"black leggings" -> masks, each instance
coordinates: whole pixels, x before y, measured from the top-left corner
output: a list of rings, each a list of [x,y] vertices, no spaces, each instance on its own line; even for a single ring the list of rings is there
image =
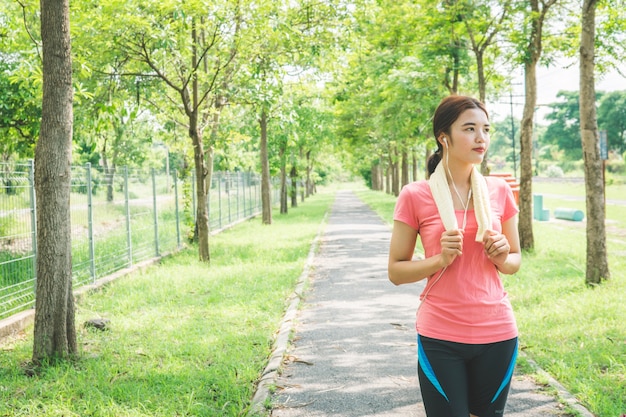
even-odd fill
[[[428,417],[468,417],[470,413],[479,417],[491,417],[503,415],[517,355],[517,338],[501,342],[486,344],[467,344],[444,341],[418,335],[418,375],[424,406]]]

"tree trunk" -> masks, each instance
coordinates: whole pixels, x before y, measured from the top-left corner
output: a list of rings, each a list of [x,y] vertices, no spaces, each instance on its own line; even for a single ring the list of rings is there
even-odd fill
[[[280,214],[287,214],[288,212],[287,195],[288,197],[287,182],[287,173],[285,157],[285,153],[286,143],[282,143],[279,153],[281,163],[280,168]]]
[[[261,186],[262,208],[262,223],[268,225],[272,223],[271,191],[270,175],[268,153],[267,122],[267,112],[263,108],[259,122],[261,134],[260,143],[261,173]]]
[[[210,262],[209,237],[208,193],[208,189],[207,180],[208,170],[206,166],[205,155],[203,151],[204,147],[201,134],[197,127],[197,112],[194,116],[190,117],[190,122],[189,135],[192,141],[194,150],[194,164],[196,180],[196,198],[197,202],[196,215],[196,225],[199,256],[199,260],[205,262]]]
[[[521,125],[520,142],[520,183],[519,206],[520,211],[519,218],[519,231],[521,248],[527,250],[534,248],[532,205],[532,155],[533,123],[534,111],[536,104],[536,62],[525,63],[525,101]]]
[[[187,86],[180,90],[182,102],[184,103],[185,111],[189,120],[189,135],[192,141],[194,152],[194,157],[196,180],[196,195],[197,199],[196,218],[196,228],[199,256],[199,260],[203,262],[210,262],[209,237],[209,231],[208,195],[210,184],[206,182],[210,171],[205,158],[205,150],[202,136],[202,132],[198,125],[199,117],[199,87],[197,74],[192,75],[191,90],[191,98]],[[197,46],[198,36],[194,19],[192,26],[192,37],[193,41],[191,62],[193,67],[197,67],[198,60],[197,51]],[[210,157],[209,159],[212,169],[212,161]]]
[[[290,172],[291,186],[290,192],[291,202],[291,207],[293,208],[298,206],[298,175],[296,166],[294,160],[294,164],[293,164]]]
[[[374,162],[372,162],[370,166],[371,187],[372,190],[379,190],[380,188],[378,178],[379,180],[378,167],[379,167],[378,163]]]
[[[211,130],[209,142],[206,153],[206,158],[207,174],[206,178],[207,190],[207,196],[210,191],[212,181],[214,157],[214,146],[217,141],[221,117],[221,112],[226,104],[226,98],[220,94],[216,99],[213,109],[213,118],[211,124]]]
[[[401,181],[400,188],[401,188],[409,183],[409,156],[407,151],[403,149],[402,154],[401,179]]]
[[[114,202],[114,181],[116,169],[116,166],[114,165],[110,167],[108,162],[108,158],[106,155],[106,151],[104,151],[101,158],[103,165],[103,169],[105,174],[106,192],[106,202]]]
[[[385,170],[385,191],[387,194],[391,194],[391,171],[394,169],[390,166],[392,165],[388,165],[384,168]]]
[[[35,180],[37,215],[37,257],[36,306],[34,332],[33,362],[40,363],[47,358],[64,358],[77,353],[74,303],[72,285],[70,200],[72,132],[73,128],[73,98],[69,6],[69,0],[42,0],[40,4],[41,10],[41,31],[43,58],[43,94],[40,136],[35,151]]]
[[[530,33],[526,48],[527,54],[524,65],[525,77],[525,101],[520,133],[520,166],[519,223],[520,245],[523,250],[529,250],[534,248],[534,240],[532,222],[533,217],[532,208],[532,177],[533,121],[537,97],[536,67],[542,53],[542,33],[544,21],[549,8],[555,4],[556,0],[541,1],[542,9],[539,0],[530,0]]]
[[[478,79],[479,95],[479,100],[483,103],[485,103],[486,97],[486,81],[484,73],[484,56],[483,52],[479,49],[475,51],[476,58]],[[489,175],[488,158],[489,160],[489,153],[488,150],[484,157],[480,168],[482,175]]]
[[[399,157],[397,148],[394,147],[390,155],[389,160],[390,167],[391,173],[391,193],[395,196],[399,196],[400,187],[399,182],[400,184],[400,165],[398,161]]]
[[[313,185],[311,175],[313,169],[312,165],[312,161],[310,157],[311,153],[311,151],[307,151],[306,154],[307,167],[306,172],[306,197],[308,197],[313,194]]]
[[[587,218],[586,229],[586,284],[591,285],[601,284],[602,280],[610,277],[607,254],[605,219],[605,201],[603,175],[603,165],[600,154],[599,139],[596,110],[594,70],[595,42],[595,13],[597,0],[585,0],[583,5],[582,18],[582,27],[580,53],[580,120],[585,176]]]

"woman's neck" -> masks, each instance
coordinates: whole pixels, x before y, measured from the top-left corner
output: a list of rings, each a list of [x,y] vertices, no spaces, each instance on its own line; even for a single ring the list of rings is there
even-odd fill
[[[471,195],[471,183],[470,179],[473,166],[465,167],[450,165],[452,166],[446,168],[446,175],[452,196],[453,204],[455,210],[465,210],[466,213],[469,207],[470,209]]]
[[[460,166],[454,164],[450,164],[446,169],[447,177],[449,185],[455,185],[459,190],[463,189],[466,190],[470,187],[471,181],[471,174],[473,169],[473,165]]]

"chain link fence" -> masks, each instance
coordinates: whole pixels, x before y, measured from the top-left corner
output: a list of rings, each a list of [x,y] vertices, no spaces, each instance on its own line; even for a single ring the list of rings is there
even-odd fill
[[[196,210],[195,178],[180,178],[175,171],[169,174],[161,172],[121,168],[106,170],[88,165],[72,167],[72,178],[70,203],[72,235],[72,268],[74,288],[93,283],[98,279],[133,265],[177,250],[193,237]],[[34,165],[32,161],[25,164],[0,164],[0,319],[34,307],[36,280],[36,211],[34,181]],[[258,174],[239,172],[214,172],[208,197],[210,230],[214,232],[261,213],[261,182]],[[277,201],[277,187],[273,186],[272,200]]]

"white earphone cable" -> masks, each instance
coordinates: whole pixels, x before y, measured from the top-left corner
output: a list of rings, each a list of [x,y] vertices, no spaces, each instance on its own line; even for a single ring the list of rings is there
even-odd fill
[[[448,152],[446,152],[446,168],[449,176],[452,183],[453,188],[464,210],[462,229],[463,230],[465,229],[467,220],[467,214],[469,207],[472,193],[471,186],[468,195],[467,201],[465,204],[463,201],[454,182],[451,172],[448,165]],[[446,270],[447,266],[441,270],[441,271],[433,283],[424,294],[421,300],[420,305],[418,308],[418,313],[423,303],[432,289],[439,281]],[[444,137],[444,141],[446,144],[446,150],[447,148],[447,142]]]

